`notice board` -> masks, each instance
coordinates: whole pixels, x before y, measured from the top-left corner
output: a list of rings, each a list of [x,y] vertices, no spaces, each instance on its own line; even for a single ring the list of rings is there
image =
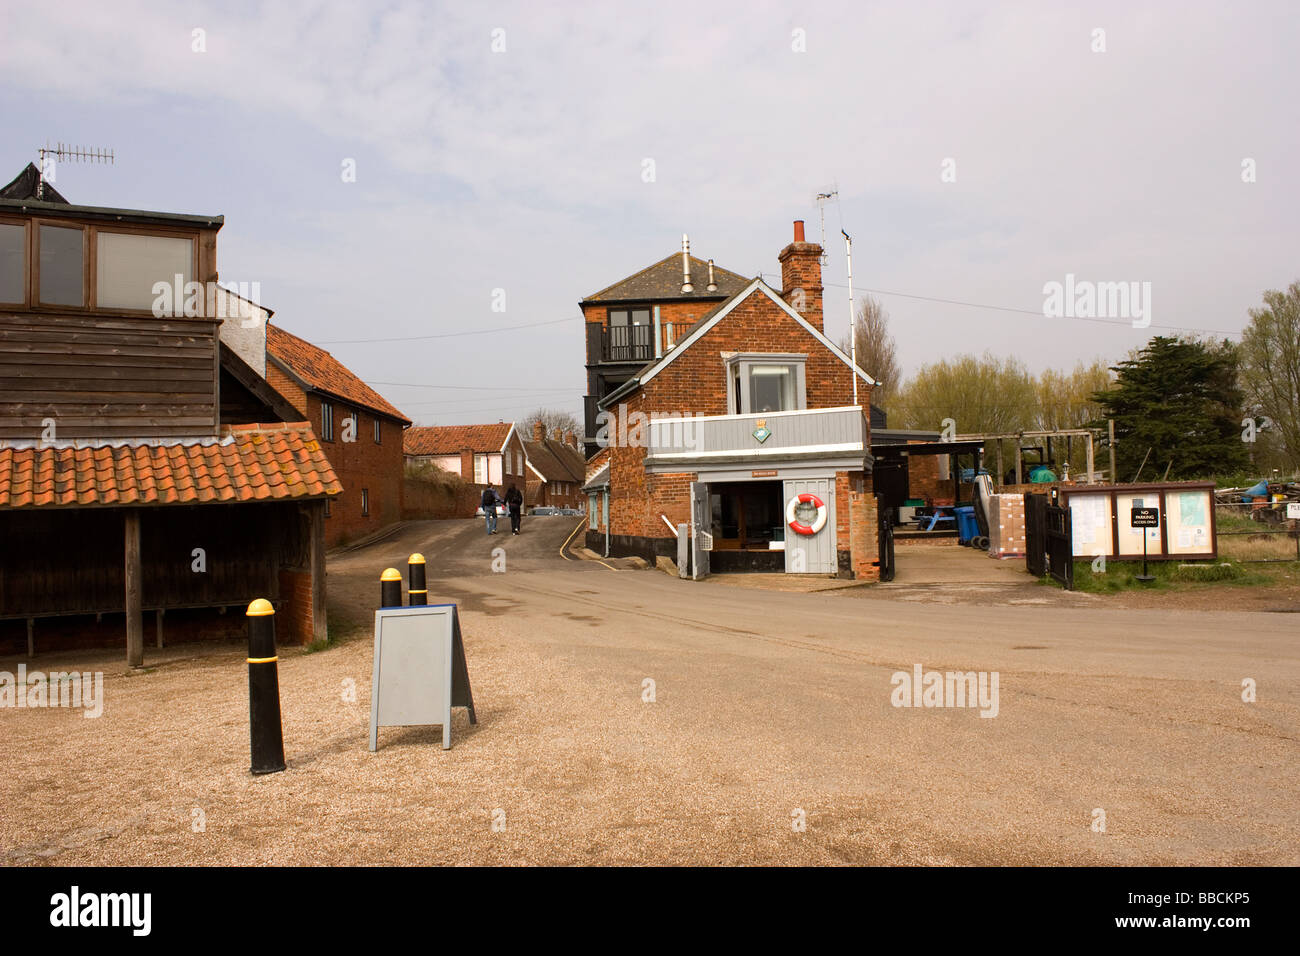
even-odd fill
[[[443,749],[451,747],[451,708],[459,705],[467,708],[471,725],[477,723],[456,604],[384,608],[376,610],[369,749],[376,751],[380,726],[411,726],[442,725]]]
[[[1143,537],[1150,560],[1217,559],[1214,482],[1193,481],[1118,485],[1061,486],[1058,492],[1071,513],[1072,535],[1072,554],[1078,558],[1102,555],[1117,559],[1143,557]],[[1130,514],[1134,507],[1156,508],[1160,514],[1160,527],[1144,529],[1131,527]]]

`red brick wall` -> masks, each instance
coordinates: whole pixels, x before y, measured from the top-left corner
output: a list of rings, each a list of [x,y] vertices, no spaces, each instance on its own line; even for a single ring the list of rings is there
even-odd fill
[[[381,418],[381,444],[375,444],[373,436],[374,416],[366,410],[334,401],[334,440],[320,442],[343,487],[343,493],[331,499],[328,515],[325,519],[325,544],[330,547],[366,536],[397,521],[401,518],[404,462],[402,443],[402,426],[391,420]],[[308,419],[319,438],[321,431],[321,398],[313,393],[307,396]],[[353,411],[357,416],[355,442],[343,442],[343,421]],[[362,489],[368,489],[369,515],[362,515]]]
[[[852,370],[760,290],[750,296],[626,401],[610,411],[629,419],[635,412],[679,412],[712,415],[728,414],[723,352],[762,352],[806,354],[806,407],[823,408],[852,405]],[[683,492],[680,475],[646,475],[644,469],[645,448],[624,446],[608,448],[611,464],[611,534],[653,537],[672,536],[659,515],[663,512],[676,522],[689,518],[689,479]],[[848,549],[848,498],[840,498],[837,484],[837,539]],[[864,407],[869,403],[871,387],[860,381],[859,400]]]
[[[272,362],[267,362],[267,379],[309,422],[343,487],[343,493],[331,499],[325,523],[325,544],[327,548],[371,534],[400,519],[402,510],[403,472],[402,425],[381,417],[381,444],[375,444],[373,431],[375,416],[367,410],[334,400],[334,441],[326,441],[322,434],[321,397],[314,393],[306,393]],[[343,421],[353,411],[358,416],[354,442],[343,442]],[[362,488],[368,489],[369,515],[362,515]]]
[[[849,522],[849,537],[851,554],[851,569],[855,580],[878,581],[880,569],[875,563],[879,558],[878,520],[876,503],[870,479],[860,471],[848,474]],[[857,491],[857,479],[862,479],[862,492]]]
[[[276,614],[276,640],[278,645],[300,645],[310,643],[313,639],[312,584],[310,571],[300,571],[281,569],[279,573],[280,606]]]
[[[473,516],[480,503],[484,485],[465,484],[455,488],[407,477],[404,481],[401,515],[402,520],[467,518]]]
[[[952,498],[952,478],[939,482],[939,455],[918,455],[908,457],[909,497],[931,501],[936,498]]]

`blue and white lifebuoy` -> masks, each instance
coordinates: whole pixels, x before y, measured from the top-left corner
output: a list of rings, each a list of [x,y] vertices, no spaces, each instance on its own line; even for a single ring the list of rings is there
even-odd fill
[[[816,495],[809,493],[802,493],[791,498],[787,504],[786,515],[788,526],[796,533],[802,535],[814,535],[822,530],[827,521],[828,510],[824,502]],[[800,504],[811,504],[817,509],[816,519],[810,524],[805,523],[798,520],[797,511]]]

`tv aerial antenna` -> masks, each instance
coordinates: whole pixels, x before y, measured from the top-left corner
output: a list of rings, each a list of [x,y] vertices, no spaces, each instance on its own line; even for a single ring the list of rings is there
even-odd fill
[[[838,191],[837,187],[832,187],[829,191],[816,194],[815,200],[819,207],[821,231],[821,245],[823,250],[821,258],[821,264],[824,268],[828,263],[829,257],[827,253],[825,223],[825,216],[824,214],[826,201],[838,198]]]
[[[70,145],[60,142],[51,147],[47,141],[46,146],[38,148],[38,177],[36,197],[38,201],[43,200],[44,185],[46,181],[55,182],[56,178],[55,174],[57,162],[61,161],[74,162],[103,162],[109,164],[114,164],[114,150],[99,148],[88,148]]]

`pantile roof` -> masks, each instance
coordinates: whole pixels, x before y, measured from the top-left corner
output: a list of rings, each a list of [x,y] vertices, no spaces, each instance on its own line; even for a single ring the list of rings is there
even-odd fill
[[[409,425],[411,420],[360,379],[330,353],[268,322],[267,327],[267,355],[295,378],[306,388],[326,393]]]
[[[403,450],[406,455],[454,455],[466,450],[477,453],[492,453],[501,451],[513,427],[513,423],[501,422],[494,424],[439,426],[416,426],[405,430],[403,437]]]
[[[234,503],[302,499],[340,494],[342,487],[308,422],[224,426],[219,438],[127,443],[75,441],[45,445],[32,443],[0,443],[0,509],[18,509]]]

